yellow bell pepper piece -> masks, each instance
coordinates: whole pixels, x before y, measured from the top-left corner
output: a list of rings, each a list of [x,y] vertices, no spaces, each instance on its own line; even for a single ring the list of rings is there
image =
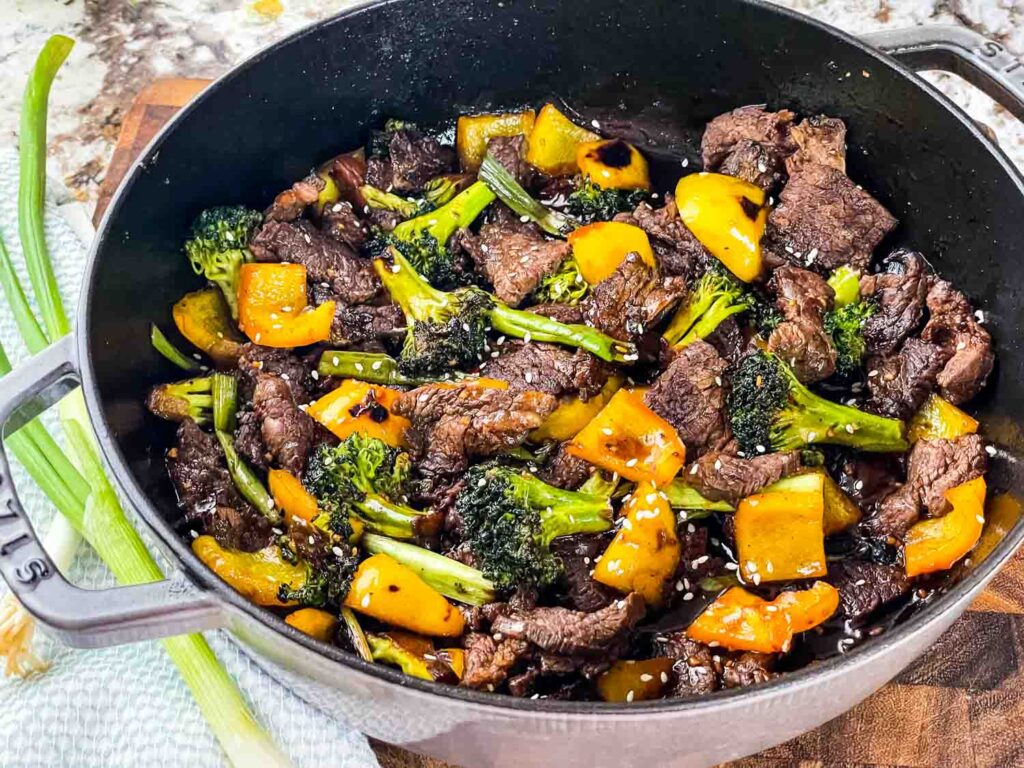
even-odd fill
[[[299,480],[288,471],[280,469],[270,469],[268,473],[268,486],[276,504],[289,516],[301,519],[311,524],[319,513],[316,498],[308,492]]]
[[[806,481],[815,485],[817,489],[801,492],[771,491],[759,493],[741,500],[735,512],[735,535],[737,554],[744,580],[759,583],[763,581],[780,581],[824,576],[827,572],[824,545],[824,480],[819,474],[807,474]]]
[[[239,327],[255,343],[270,347],[289,348],[325,341],[329,338],[335,307],[333,300],[326,302],[307,312],[306,271],[304,265],[277,263],[249,263],[241,266],[239,288]]]
[[[602,699],[607,702],[629,702],[649,700],[661,698],[666,688],[674,660],[664,656],[640,660],[619,660],[597,678],[597,690]]]
[[[399,391],[378,385],[351,379],[342,382],[337,388],[320,398],[308,408],[307,413],[339,438],[343,440],[355,433],[377,438],[394,447],[404,447],[406,443],[404,435],[410,424],[408,420],[391,412],[392,407],[400,395]]]
[[[314,608],[303,608],[288,615],[284,620],[287,624],[312,637],[323,642],[330,642],[339,620],[329,612]]]
[[[281,585],[287,585],[293,589],[298,589],[305,583],[306,571],[303,566],[286,562],[281,557],[279,547],[271,546],[256,552],[245,552],[222,548],[212,536],[204,535],[196,538],[192,543],[192,549],[199,559],[234,589],[255,604],[263,606],[278,606],[294,604],[278,600],[278,593]]]
[[[618,376],[611,376],[598,394],[585,401],[575,396],[564,398],[560,404],[530,436],[533,443],[552,441],[560,442],[571,439],[595,417],[621,386],[623,379]]]
[[[685,447],[673,427],[647,407],[640,393],[620,389],[600,412],[573,439],[567,446],[567,452],[596,466],[635,482],[650,481],[659,488],[671,481],[685,462]]]
[[[576,156],[578,144],[598,140],[600,136],[573,123],[551,103],[544,106],[538,114],[532,130],[529,135],[526,160],[535,167],[551,176],[570,175],[578,171]]]
[[[465,626],[462,614],[439,593],[424,582],[415,572],[384,554],[378,554],[362,561],[355,575],[344,605],[354,610],[392,625],[420,634],[431,636],[457,637],[462,634]]]
[[[606,189],[650,189],[650,180],[647,162],[643,155],[632,145],[620,139],[612,139],[581,143],[577,148],[576,158],[581,174],[597,186]]]
[[[906,533],[904,555],[906,572],[909,577],[948,569],[970,552],[980,538],[985,522],[984,512],[986,493],[986,483],[984,477],[979,477],[951,489],[945,493],[945,497],[952,506],[952,510],[942,517],[924,520],[913,525]]]
[[[910,421],[908,428],[908,440],[912,443],[922,439],[955,439],[962,436],[976,433],[979,425],[975,419],[937,394],[933,393]]]
[[[456,147],[461,167],[465,171],[470,172],[478,169],[486,152],[487,142],[492,138],[524,134],[528,136],[533,129],[536,117],[535,110],[528,110],[523,112],[479,115],[465,115],[458,118],[456,132]]]
[[[691,639],[716,647],[720,646],[729,650],[768,653],[788,651],[794,635],[817,626],[834,614],[839,604],[839,591],[825,582],[817,581],[809,589],[783,593],[770,603],[738,586],[729,589],[705,610],[685,631]]]
[[[622,509],[625,520],[595,566],[593,576],[594,580],[625,593],[638,592],[650,606],[658,607],[664,602],[667,581],[674,575],[679,562],[681,549],[676,532],[676,518],[666,495],[658,491],[650,482],[640,482]]]
[[[761,240],[764,233],[767,219],[766,194],[759,187],[728,175],[701,172],[683,177],[676,186],[676,203],[682,221],[698,240],[738,278],[745,282],[754,281],[762,272]]]
[[[620,222],[597,222],[576,229],[567,236],[567,240],[571,247],[581,275],[591,285],[597,284],[608,277],[614,272],[629,253],[637,253],[645,263],[654,268],[656,264],[652,248],[647,234],[638,226]]]
[[[172,307],[172,314],[175,324],[182,336],[221,365],[232,365],[236,363],[241,353],[241,346],[244,339],[239,335],[221,291],[217,288],[211,287],[187,294]]]
[[[972,553],[972,562],[976,564],[983,561],[1004,538],[1015,525],[1024,512],[1024,506],[1018,498],[1009,493],[1002,493],[989,500],[985,516],[986,521],[982,535]]]

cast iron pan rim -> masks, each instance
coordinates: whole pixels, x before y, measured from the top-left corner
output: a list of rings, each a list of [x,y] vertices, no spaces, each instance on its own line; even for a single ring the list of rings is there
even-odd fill
[[[118,188],[100,224],[87,261],[78,315],[80,328],[77,339],[82,385],[99,443],[123,491],[148,527],[156,534],[164,551],[169,551],[190,577],[234,608],[264,624],[288,640],[351,669],[421,693],[451,698],[487,709],[503,710],[508,715],[559,715],[584,720],[593,716],[670,715],[714,708],[741,698],[752,706],[771,697],[796,695],[799,689],[818,684],[873,662],[895,646],[942,620],[947,609],[965,600],[1014,553],[1024,538],[1024,521],[1019,521],[980,566],[936,601],[877,639],[855,649],[851,654],[836,656],[753,688],[720,691],[689,700],[661,700],[624,705],[599,702],[568,702],[525,699],[450,686],[411,678],[396,669],[368,662],[328,644],[317,641],[290,626],[274,614],[245,600],[211,572],[197,557],[160,514],[141,489],[115,441],[98,396],[89,345],[93,282],[102,246],[109,234],[108,227],[146,165],[156,156],[166,137],[215,91],[230,86],[237,74],[299,41],[358,14],[397,2],[413,2],[418,0],[368,0],[333,17],[304,27],[259,51],[217,79],[166,124],[137,159]],[[759,0],[734,0],[815,28],[873,57],[879,65],[897,72],[942,105],[986,147],[1024,195],[1024,178],[1001,150],[984,135],[970,117],[944,95],[912,71],[850,35],[802,14]]]

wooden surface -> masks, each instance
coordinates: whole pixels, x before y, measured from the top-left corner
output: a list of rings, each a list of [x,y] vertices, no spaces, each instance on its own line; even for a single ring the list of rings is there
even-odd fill
[[[1024,719],[1024,557],[1019,553],[941,641],[895,681],[851,711],[809,734],[753,757],[730,764],[731,768],[1024,768],[1024,730],[1016,728]],[[206,81],[173,79],[156,82],[144,90],[125,118],[120,138],[101,189],[95,220],[99,219],[122,175],[160,127],[204,85]],[[384,768],[444,768],[444,764],[387,745],[374,744]]]

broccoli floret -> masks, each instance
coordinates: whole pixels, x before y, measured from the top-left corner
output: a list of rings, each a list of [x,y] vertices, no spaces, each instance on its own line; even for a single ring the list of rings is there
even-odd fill
[[[498,600],[496,586],[480,571],[456,560],[415,545],[374,534],[365,534],[360,543],[371,554],[386,554],[415,572],[429,585],[446,597],[471,605],[484,605]]]
[[[442,206],[450,201],[467,186],[467,182],[471,177],[458,174],[451,174],[436,177],[427,182],[423,189],[423,199],[430,208]]]
[[[457,271],[452,254],[447,244],[452,235],[460,228],[468,226],[496,197],[483,182],[476,182],[439,208],[418,215],[401,223],[385,236],[387,243],[396,247],[432,285],[445,288],[465,283],[465,278]]]
[[[848,266],[841,266],[834,271],[828,279],[828,285],[833,288],[835,295],[834,301],[835,307],[840,308],[858,301],[860,297],[860,290],[859,286],[860,272]]]
[[[370,530],[397,538],[410,539],[434,534],[438,520],[434,517],[409,507],[404,502],[411,463],[408,454],[390,446],[379,439],[355,433],[336,446],[320,445],[310,459],[304,478],[304,484],[317,499],[320,507],[327,516],[326,527],[333,533],[344,536],[349,518],[354,515],[362,519]]]
[[[590,286],[580,272],[578,262],[570,255],[561,264],[555,272],[544,277],[540,282],[533,296],[536,303],[555,303],[575,306],[589,294]]]
[[[749,288],[747,298],[748,317],[751,324],[758,332],[762,336],[767,339],[784,318],[778,308],[759,291],[754,288]]]
[[[750,305],[748,292],[744,285],[723,271],[709,269],[701,278],[683,306],[676,313],[663,335],[668,344],[676,349],[682,349],[695,341],[711,334],[726,318],[748,309]]]
[[[474,287],[465,287],[448,293],[432,287],[395,248],[389,248],[385,258],[375,259],[374,266],[391,297],[402,309],[406,317],[407,331],[399,362],[399,371],[407,377],[423,377],[447,373],[482,361],[487,347],[487,331],[491,329],[511,337],[559,343],[584,349],[606,361],[624,362],[637,359],[635,347],[606,335],[589,326],[564,324],[534,313],[512,309],[488,293]]]
[[[567,202],[567,211],[584,224],[599,221],[609,221],[618,213],[631,212],[642,202],[649,199],[649,193],[641,189],[628,190],[622,189],[605,189],[598,186],[588,179],[583,179],[578,189],[569,195]]]
[[[409,219],[427,211],[432,207],[420,201],[409,200],[393,193],[386,192],[369,185],[359,186],[359,191],[369,207],[397,212],[404,218]]]
[[[211,377],[200,377],[154,386],[147,398],[147,406],[150,411],[161,418],[177,422],[190,419],[198,424],[208,424],[212,418],[213,398]]]
[[[253,260],[248,248],[249,241],[255,229],[262,221],[262,216],[259,212],[240,206],[221,206],[204,210],[194,221],[189,238],[185,243],[185,250],[194,271],[222,289],[233,318],[238,318],[237,297],[241,265]]]
[[[605,497],[560,489],[543,482],[531,474],[492,464],[475,466],[467,473],[465,489],[458,495],[455,508],[465,527],[466,539],[484,574],[502,589],[533,585],[540,586],[551,584],[562,572],[562,563],[548,548],[555,537],[580,533],[596,533],[609,530],[612,526],[610,501]]]
[[[284,602],[294,601],[303,606],[329,609],[337,612],[343,604],[358,566],[358,549],[333,545],[316,553],[314,557],[306,561],[306,578],[301,586],[294,588],[287,584],[282,584],[278,591],[278,599]]]
[[[806,388],[780,359],[770,353],[758,352],[747,357],[742,361],[732,379],[728,407],[733,431],[743,450],[752,455],[765,452],[798,449],[810,444],[834,444],[875,452],[901,452],[907,449],[903,423],[899,420],[881,417],[823,399]]]
[[[866,350],[866,346],[863,334],[863,327],[866,320],[876,312],[875,302],[858,300],[841,306],[826,313],[824,320],[824,328],[829,335],[836,350],[836,370],[843,376],[853,375],[860,369]]]

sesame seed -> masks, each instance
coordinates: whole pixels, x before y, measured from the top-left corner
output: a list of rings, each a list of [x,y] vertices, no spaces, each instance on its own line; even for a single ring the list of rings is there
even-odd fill
[[[688,167],[689,163],[689,159],[685,158],[681,161],[681,166],[684,168]]]
[[[667,684],[669,680],[668,674],[667,673],[663,671],[660,675],[660,679],[663,684]]]
[[[400,265],[394,263],[391,267],[391,271],[395,274],[399,273],[400,271]]]
[[[685,586],[682,581],[678,581],[675,586],[676,591],[677,591],[681,592],[685,590]]]
[[[854,425],[852,424],[848,424],[844,426],[846,430],[849,434],[853,434],[856,430]]]
[[[342,549],[337,546],[332,547],[332,552],[336,557],[340,558],[344,558],[344,553]]]
[[[691,592],[687,592],[683,595],[682,599],[685,603],[694,599],[694,594]]]
[[[524,335],[523,338],[524,342],[529,343],[531,340],[531,334],[528,330]],[[499,342],[500,344],[500,339]]]
[[[627,693],[626,698],[626,702],[629,703],[633,702],[634,698],[634,694],[635,695],[633,690],[629,690]]]
[[[332,363],[334,366],[338,366],[340,362],[340,360],[338,356],[333,356],[332,359]]]
[[[817,433],[813,431],[812,431],[807,434],[807,442],[812,442],[816,439],[817,435]]]
[[[613,435],[614,433],[612,429],[607,427],[605,427],[601,429],[602,434],[609,436]]]
[[[727,569],[725,570],[733,571],[737,570],[738,566],[736,563],[726,563],[724,567]]]
[[[755,448],[758,453],[765,453],[766,449],[764,445],[759,444],[755,446]]]
[[[979,524],[984,524],[985,520],[984,516],[980,515],[976,515],[976,519]]]
[[[966,347],[966,343],[962,341],[956,345],[956,351],[961,351],[965,349]]]
[[[988,445],[984,447],[986,452],[989,456],[995,456],[997,453],[997,449],[992,445]]]
[[[631,458],[624,464],[628,467],[635,467],[638,462],[639,461],[635,458]]]
[[[369,607],[370,603],[370,595],[368,594],[361,599],[360,603],[363,608]]]
[[[356,362],[354,368],[359,372],[363,372],[364,370],[364,366],[360,363]]]
[[[525,380],[528,384],[533,382],[533,373],[529,371],[527,371],[524,376]]]
[[[691,468],[688,474],[695,475],[698,473],[699,468],[697,464],[694,464]]]
[[[715,380],[715,384],[718,386],[722,386],[723,381],[721,377],[720,376],[716,376],[714,380]]]
[[[759,585],[761,581],[761,577],[759,573],[754,573],[752,577],[752,580],[755,585]]]

